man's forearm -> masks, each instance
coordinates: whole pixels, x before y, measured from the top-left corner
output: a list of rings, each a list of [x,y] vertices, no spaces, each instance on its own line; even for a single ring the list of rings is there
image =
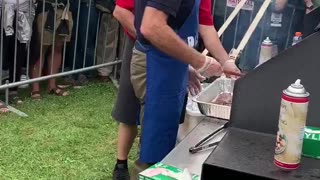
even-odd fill
[[[134,14],[128,10],[120,7],[118,6],[117,5],[113,13],[114,16],[120,23],[128,32],[131,35],[135,38],[136,36],[136,31],[134,25]]]
[[[199,29],[200,35],[203,40],[205,46],[213,57],[216,59],[222,64],[229,59],[229,56],[222,45],[222,44],[218,36],[218,34],[214,27],[215,26],[212,26],[200,25]]]
[[[203,55],[187,45],[172,29],[172,28],[167,25],[166,21],[162,21],[154,18],[162,16],[166,16],[165,14],[150,7],[147,7],[145,11],[144,16],[141,27],[141,31],[145,38],[150,41],[153,45],[163,52],[170,56],[180,60],[187,64],[191,65],[196,69],[201,68],[204,63],[205,59]]]

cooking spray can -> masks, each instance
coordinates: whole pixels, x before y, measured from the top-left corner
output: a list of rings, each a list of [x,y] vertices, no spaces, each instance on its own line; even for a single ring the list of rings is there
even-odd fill
[[[302,150],[304,131],[307,115],[309,99],[309,94],[301,83],[299,78],[295,83],[290,85],[288,88],[283,91],[281,104],[280,111],[278,128],[276,145],[274,159],[274,164],[279,167],[283,169],[292,170],[296,169],[300,166],[300,162]]]
[[[273,53],[274,49],[273,48],[273,44],[271,40],[270,40],[268,36],[262,43],[261,45],[260,52],[259,64],[261,64],[272,58]]]

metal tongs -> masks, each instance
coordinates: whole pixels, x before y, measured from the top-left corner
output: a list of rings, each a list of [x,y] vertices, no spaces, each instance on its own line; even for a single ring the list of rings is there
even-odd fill
[[[196,145],[189,148],[189,152],[192,154],[198,153],[198,152],[206,150],[216,146],[220,143],[220,141],[216,141],[212,143],[210,143],[205,145],[206,142],[210,139],[218,134],[223,130],[227,128],[229,124],[229,122],[226,123],[210,134],[197,143]]]

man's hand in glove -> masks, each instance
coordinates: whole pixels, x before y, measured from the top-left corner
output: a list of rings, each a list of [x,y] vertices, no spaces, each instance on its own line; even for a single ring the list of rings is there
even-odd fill
[[[205,80],[205,77],[204,77],[192,67],[190,65],[189,68],[189,81],[188,88],[191,95],[194,96],[200,93],[201,91],[201,82]]]
[[[231,75],[234,74],[241,74],[241,72],[235,64],[235,61],[230,59],[230,60],[225,61],[223,65],[222,66],[223,70],[227,77],[230,77],[235,79],[239,77],[233,76]]]
[[[215,76],[221,76],[221,75],[223,72],[223,70],[219,62],[217,61],[213,58],[208,56],[204,56],[205,60],[201,68],[197,69],[197,72],[204,76],[205,77],[209,78]]]

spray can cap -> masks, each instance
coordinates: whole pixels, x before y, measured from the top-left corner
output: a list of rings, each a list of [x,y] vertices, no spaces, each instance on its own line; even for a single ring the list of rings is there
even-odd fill
[[[272,42],[268,36],[263,42],[263,44],[268,45],[272,45]]]
[[[297,32],[296,31],[295,36],[301,37],[302,36],[302,32]]]
[[[293,97],[308,97],[309,95],[309,94],[301,83],[301,81],[302,80],[298,79],[294,82],[296,83],[291,84],[285,91],[285,95],[286,94]]]

